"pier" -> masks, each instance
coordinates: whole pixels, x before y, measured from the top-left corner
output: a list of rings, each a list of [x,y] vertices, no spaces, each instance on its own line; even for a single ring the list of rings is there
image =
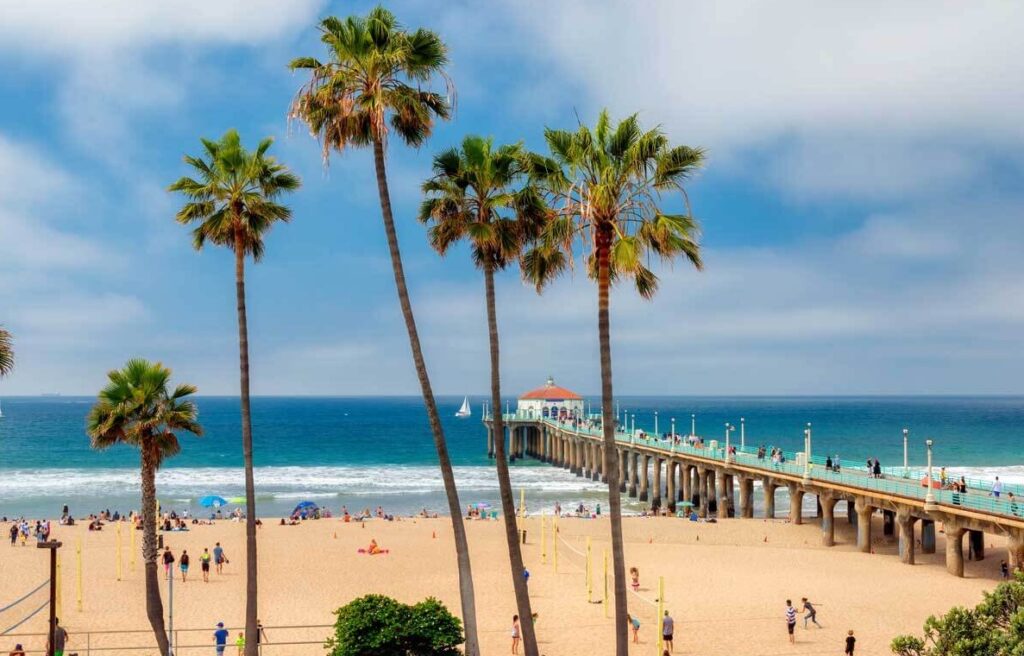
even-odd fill
[[[844,503],[846,520],[856,526],[856,545],[861,552],[872,553],[872,517],[879,512],[883,517],[882,532],[888,536],[898,534],[899,559],[906,564],[915,563],[915,552],[934,553],[936,549],[936,522],[940,522],[946,537],[945,562],[948,573],[964,577],[965,537],[969,556],[978,561],[985,557],[985,533],[1006,536],[1008,547],[1007,563],[1011,569],[1024,568],[1024,511],[1020,506],[1024,486],[1004,485],[1002,497],[989,497],[989,481],[970,480],[966,493],[939,488],[931,470],[887,467],[877,478],[862,464],[845,461],[830,469],[824,457],[811,455],[811,428],[805,432],[805,452],[784,451],[784,462],[774,462],[758,448],[730,443],[728,428],[722,441],[701,439],[694,435],[649,435],[640,430],[624,431],[617,427],[615,437],[621,492],[669,515],[696,513],[699,518],[754,518],[753,490],[756,482],[764,489],[764,517],[776,518],[775,492],[784,487],[790,496],[788,519],[795,524],[805,523],[804,499],[808,494],[816,497],[815,514],[820,520],[822,545],[834,546],[837,508]],[[544,404],[541,390],[534,390],[525,408],[521,399],[517,412],[503,414],[505,444],[510,460],[530,457],[564,469],[577,476],[606,481],[601,417],[583,414],[580,398],[566,414],[566,399],[550,399]],[[484,412],[488,452],[493,458],[495,441],[492,417]],[[547,388],[567,392],[549,381]]]

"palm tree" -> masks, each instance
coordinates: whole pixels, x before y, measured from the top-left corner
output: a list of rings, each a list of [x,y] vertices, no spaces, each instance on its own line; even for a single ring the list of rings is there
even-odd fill
[[[377,6],[364,17],[352,16],[342,20],[331,16],[320,21],[321,41],[326,45],[329,59],[326,63],[310,56],[292,60],[290,68],[310,70],[310,80],[300,88],[289,115],[304,121],[321,143],[325,160],[332,149],[341,152],[350,147],[372,146],[380,204],[397,293],[439,461],[452,523],[459,573],[461,605],[466,634],[465,654],[479,656],[471,565],[459,499],[444,434],[424,360],[407,286],[393,217],[385,163],[385,152],[389,135],[395,134],[408,145],[418,147],[430,136],[436,119],[448,119],[451,110],[446,96],[421,88],[436,78],[444,79],[450,96],[453,89],[443,69],[447,62],[447,47],[436,33],[425,29],[405,30],[388,10]]]
[[[523,257],[524,276],[540,288],[573,264],[575,239],[579,237],[587,257],[587,273],[598,281],[598,325],[601,373],[604,463],[607,474],[614,573],[616,636],[616,655],[626,656],[628,648],[626,583],[621,524],[620,476],[616,453],[609,318],[610,284],[622,278],[632,278],[640,295],[648,300],[656,293],[658,278],[648,266],[651,255],[669,262],[681,256],[699,270],[702,266],[698,242],[699,228],[691,213],[683,183],[703,164],[703,150],[686,146],[672,147],[660,128],[642,131],[635,114],[613,126],[606,110],[601,113],[593,130],[583,125],[575,132],[546,129],[545,134],[551,157],[532,157],[532,173],[546,185],[551,205],[559,208],[557,217],[546,224],[544,234]],[[669,214],[662,211],[663,193],[674,190],[682,192],[685,214]]]
[[[10,374],[14,366],[14,360],[13,341],[11,333],[2,327],[0,327],[0,377],[6,376]]]
[[[434,222],[429,231],[429,240],[434,249],[443,256],[453,244],[465,238],[470,240],[474,262],[484,273],[490,349],[492,417],[495,440],[495,456],[503,516],[518,614],[522,618],[532,618],[532,613],[517,530],[514,501],[505,451],[503,418],[501,412],[499,340],[493,275],[519,259],[526,240],[537,235],[547,214],[542,198],[525,173],[523,150],[517,145],[507,145],[494,149],[492,140],[476,136],[466,136],[460,149],[453,148],[436,155],[433,164],[434,176],[422,185],[427,198],[422,204],[419,218],[424,223]],[[525,656],[537,656],[538,652],[533,623],[525,620],[521,624]]]
[[[181,448],[176,432],[185,431],[201,437],[203,430],[197,420],[198,412],[193,402],[187,398],[197,392],[193,385],[180,384],[171,391],[169,385],[171,370],[159,363],[152,363],[143,359],[131,359],[122,370],[108,372],[109,383],[99,392],[98,398],[87,417],[87,430],[93,448],[102,450],[118,444],[125,444],[138,448],[140,455],[143,531],[143,556],[145,572],[146,611],[161,654],[168,654],[168,644],[157,575],[157,520],[155,474],[164,460],[179,453]]]
[[[202,139],[205,158],[186,155],[183,160],[194,169],[197,178],[183,177],[169,187],[169,191],[182,192],[188,200],[175,217],[180,224],[199,223],[192,232],[194,246],[199,251],[207,242],[231,248],[234,254],[240,366],[241,427],[245,477],[246,507],[246,655],[256,656],[258,643],[257,634],[257,566],[256,517],[250,401],[250,377],[245,285],[245,258],[250,255],[255,263],[261,261],[264,251],[264,238],[275,223],[290,221],[291,209],[277,202],[281,194],[299,189],[300,179],[267,153],[273,141],[269,138],[263,139],[253,152],[245,149],[236,130],[229,130],[218,142]]]

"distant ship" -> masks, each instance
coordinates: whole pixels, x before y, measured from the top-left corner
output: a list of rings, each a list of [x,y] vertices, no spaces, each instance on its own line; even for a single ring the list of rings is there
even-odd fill
[[[3,418],[4,414],[3,416],[2,406],[0,406],[0,418]]]
[[[470,406],[468,401],[468,397],[464,397],[463,403],[459,410],[454,414],[458,418],[466,418],[471,416],[471,411]]]

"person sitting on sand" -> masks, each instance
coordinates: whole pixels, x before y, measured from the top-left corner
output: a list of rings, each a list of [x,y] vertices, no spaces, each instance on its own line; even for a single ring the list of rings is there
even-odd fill
[[[370,555],[375,555],[380,554],[385,552],[378,545],[375,539],[371,539],[370,543],[365,552]]]

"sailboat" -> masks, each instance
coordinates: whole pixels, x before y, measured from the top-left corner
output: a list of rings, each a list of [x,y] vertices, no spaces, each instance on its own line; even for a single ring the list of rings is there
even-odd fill
[[[4,417],[3,416],[2,406],[1,408],[0,406],[0,418]]]
[[[468,401],[468,397],[464,397],[464,400],[459,410],[454,414],[458,418],[466,418],[471,416],[471,411],[470,406]]]

